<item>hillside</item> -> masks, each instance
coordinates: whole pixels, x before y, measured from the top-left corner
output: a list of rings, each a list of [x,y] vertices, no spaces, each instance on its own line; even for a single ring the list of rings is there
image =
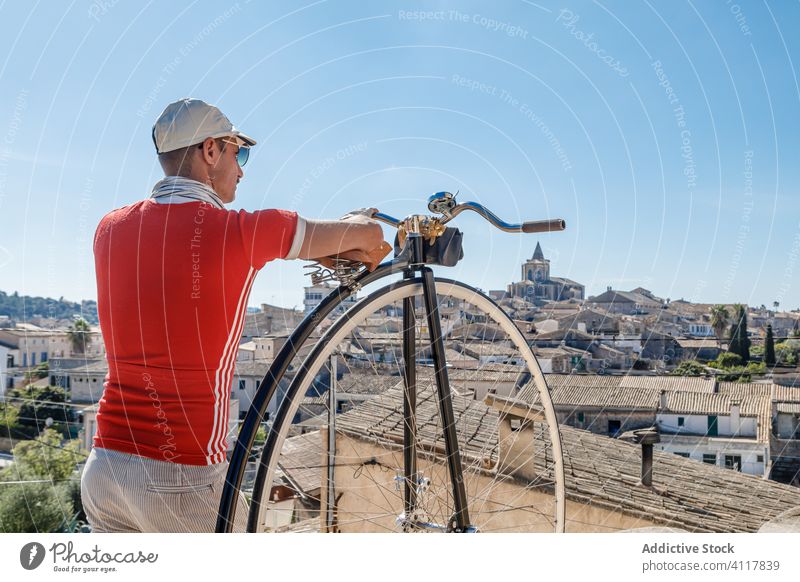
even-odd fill
[[[23,322],[35,317],[45,317],[59,319],[71,319],[75,316],[81,316],[91,324],[98,324],[97,307],[96,300],[85,300],[80,303],[73,302],[66,300],[62,297],[58,299],[20,295],[16,291],[9,295],[5,291],[0,291],[0,316],[5,315],[18,322]]]

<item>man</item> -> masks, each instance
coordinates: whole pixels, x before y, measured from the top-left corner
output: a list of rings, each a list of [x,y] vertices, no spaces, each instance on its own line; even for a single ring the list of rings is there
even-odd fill
[[[196,98],[170,103],[153,126],[153,142],[166,177],[156,184],[150,197],[111,212],[101,219],[94,238],[99,316],[109,367],[97,416],[97,432],[81,480],[83,506],[94,532],[213,532],[228,465],[226,457],[230,388],[250,290],[257,272],[274,258],[329,260],[334,256],[362,261],[372,270],[388,251],[380,226],[368,217],[373,208],[338,221],[307,220],[290,211],[270,209],[253,212],[226,210],[224,204],[232,202],[254,140],[237,130],[220,110]],[[244,532],[248,508],[240,497],[234,530]]]

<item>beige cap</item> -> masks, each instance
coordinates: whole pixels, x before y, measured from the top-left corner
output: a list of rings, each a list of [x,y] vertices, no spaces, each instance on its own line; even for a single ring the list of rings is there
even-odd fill
[[[233,136],[237,137],[247,146],[252,146],[256,144],[255,140],[237,130],[230,121],[218,108],[198,99],[185,98],[168,105],[156,121],[153,127],[152,134],[154,144],[158,153],[164,153],[200,143],[206,139]]]

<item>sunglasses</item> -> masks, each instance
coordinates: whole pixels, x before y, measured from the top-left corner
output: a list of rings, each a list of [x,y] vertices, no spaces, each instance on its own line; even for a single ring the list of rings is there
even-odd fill
[[[250,150],[249,146],[242,145],[237,141],[230,140],[226,139],[222,139],[223,143],[234,145],[239,147],[236,157],[237,157],[237,161],[240,167],[243,167],[247,162],[249,158],[249,154]],[[198,148],[202,149],[204,144],[199,144]]]

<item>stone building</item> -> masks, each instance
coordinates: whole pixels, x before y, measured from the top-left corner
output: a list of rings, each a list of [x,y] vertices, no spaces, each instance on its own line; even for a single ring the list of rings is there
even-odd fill
[[[590,297],[587,302],[594,307],[599,308],[604,311],[615,314],[636,315],[649,314],[661,310],[665,304],[660,298],[656,297],[645,289],[639,288],[629,292],[614,290],[608,286],[607,291],[597,296]]]
[[[800,504],[799,489],[745,473],[687,459],[678,454],[657,450],[653,452],[652,483],[641,483],[642,447],[564,425],[561,429],[565,475],[567,532],[610,532],[652,528],[670,528],[690,532],[757,532]],[[337,461],[331,473],[320,459],[327,445],[327,427],[306,436],[305,447],[285,447],[281,460],[287,485],[306,478],[305,490],[320,491],[319,517],[305,526],[314,531],[371,532],[398,531],[397,518],[403,511],[403,499],[397,484],[403,469],[402,390],[392,389],[337,417],[333,448]],[[527,419],[536,412],[534,406],[516,413],[523,405],[511,407],[512,412],[502,413],[486,403],[454,395],[453,402],[458,434],[468,435],[462,444],[466,492],[474,496],[480,494],[481,503],[471,507],[470,520],[481,531],[552,531],[551,459],[541,452],[546,437],[540,422]],[[431,523],[438,523],[435,512],[447,507],[448,488],[436,486],[446,482],[444,451],[433,438],[437,433],[435,399],[424,397],[418,401],[417,417],[421,454],[417,470],[426,477],[417,494],[418,503]],[[329,489],[335,492],[331,524],[326,520]],[[425,395],[433,391],[428,379],[420,380],[421,389]],[[314,446],[304,455],[296,449]]]
[[[521,266],[521,281],[509,285],[508,290],[510,296],[522,298],[531,303],[541,303],[545,301],[560,301],[573,298],[583,300],[585,291],[584,286],[567,278],[556,277],[550,276],[550,261],[544,257],[540,244],[537,243],[533,256]]]

